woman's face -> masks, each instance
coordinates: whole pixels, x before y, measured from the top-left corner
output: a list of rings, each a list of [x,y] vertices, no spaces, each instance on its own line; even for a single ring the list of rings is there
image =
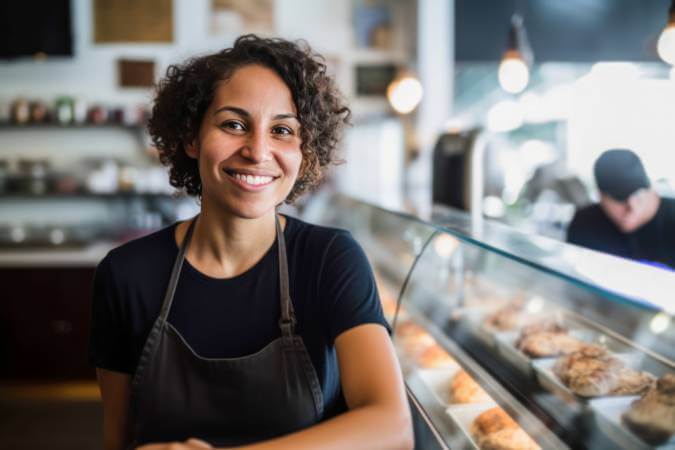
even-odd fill
[[[213,101],[205,113],[196,142],[187,149],[188,156],[197,158],[202,185],[202,204],[223,208],[235,216],[252,219],[263,216],[286,198],[296,181],[302,161],[300,130],[300,125],[290,89],[273,70],[259,65],[247,65],[236,70],[230,78],[217,84]]]

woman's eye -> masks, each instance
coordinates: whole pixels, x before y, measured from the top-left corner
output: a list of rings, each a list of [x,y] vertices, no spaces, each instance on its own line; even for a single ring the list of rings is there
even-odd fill
[[[242,131],[246,128],[240,122],[234,121],[226,121],[221,124],[221,127],[224,128],[237,131]]]
[[[284,126],[278,126],[273,128],[274,134],[278,134],[286,136],[288,135],[292,135],[293,133],[292,129],[289,128]]]

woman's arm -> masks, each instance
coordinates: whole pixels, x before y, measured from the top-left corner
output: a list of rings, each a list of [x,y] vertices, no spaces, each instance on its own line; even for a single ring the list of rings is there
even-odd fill
[[[131,386],[131,379],[129,374],[97,368],[96,371],[102,398],[103,406],[104,438],[104,450],[125,450],[128,446],[130,442],[130,429],[128,409]]]
[[[343,392],[349,411],[336,417],[304,430],[282,437],[244,447],[241,450],[263,450],[284,448],[322,450],[362,449],[366,450],[387,449],[412,449],[414,444],[410,413],[400,369],[389,337],[384,327],[376,324],[364,324],[348,330],[339,335],[335,340]]]

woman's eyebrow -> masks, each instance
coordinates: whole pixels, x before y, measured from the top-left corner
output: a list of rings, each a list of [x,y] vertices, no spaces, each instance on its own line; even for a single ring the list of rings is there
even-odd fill
[[[229,111],[246,118],[250,118],[251,114],[247,111],[239,107],[233,106],[223,106],[215,111],[214,115],[220,114],[218,113]],[[283,114],[278,114],[273,117],[273,120],[290,119],[294,119],[299,122],[299,120],[295,114],[291,113],[281,113]]]

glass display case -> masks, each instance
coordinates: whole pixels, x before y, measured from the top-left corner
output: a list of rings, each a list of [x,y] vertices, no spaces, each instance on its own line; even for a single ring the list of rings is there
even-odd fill
[[[675,334],[672,323],[675,303],[675,276],[672,272],[589,251],[537,236],[527,235],[495,223],[472,223],[468,215],[450,210],[435,210],[431,220],[425,222],[411,215],[389,211],[338,195],[330,199],[312,220],[350,230],[368,255],[376,276],[385,315],[390,322],[413,410],[420,416],[427,431],[422,437],[416,428],[416,448],[521,449],[553,448],[608,449],[675,448]]]

